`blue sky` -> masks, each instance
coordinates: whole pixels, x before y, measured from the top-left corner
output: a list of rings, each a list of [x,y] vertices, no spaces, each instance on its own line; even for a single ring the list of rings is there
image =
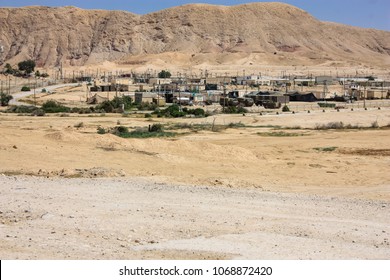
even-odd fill
[[[315,17],[321,20],[341,23],[356,26],[380,29],[390,31],[390,0],[291,0],[289,1],[279,1],[291,4],[307,11]],[[55,6],[76,6],[81,8],[90,9],[125,10],[138,14],[143,14],[175,6],[191,3],[204,3],[224,5],[234,5],[252,2],[265,2],[267,1],[236,0],[238,1],[224,0],[192,0],[188,1],[170,0],[161,1],[151,0],[133,0],[125,1],[113,0],[109,1],[105,0],[54,0],[50,1],[46,0],[0,0],[0,7],[16,7],[32,5]]]

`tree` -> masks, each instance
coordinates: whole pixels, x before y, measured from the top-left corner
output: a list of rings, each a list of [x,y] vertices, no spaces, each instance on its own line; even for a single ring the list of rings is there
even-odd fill
[[[2,92],[0,94],[0,105],[3,106],[8,106],[10,100],[13,99],[12,95],[6,94]]]
[[[12,75],[13,73],[14,75],[14,70],[10,64],[8,62],[5,66],[5,68],[4,73]]]
[[[159,79],[160,78],[169,78],[171,77],[171,73],[169,71],[163,70],[158,74]]]
[[[33,72],[35,68],[36,65],[34,61],[32,60],[26,60],[18,63],[18,67],[20,71],[24,71],[27,75]]]

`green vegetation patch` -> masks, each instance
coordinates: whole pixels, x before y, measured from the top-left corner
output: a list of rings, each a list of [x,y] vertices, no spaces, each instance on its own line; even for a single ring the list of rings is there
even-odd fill
[[[227,106],[229,107],[225,107],[222,111],[223,113],[228,114],[243,114],[248,113],[248,110],[246,108],[239,106]]]
[[[329,103],[319,102],[321,103],[316,103],[320,106],[318,107],[325,108],[335,108],[336,104],[334,103]]]
[[[280,131],[274,131],[270,132],[258,132],[257,135],[268,137],[292,137],[305,136],[305,134],[300,133],[296,133]]]
[[[130,131],[128,127],[122,126],[117,126],[113,128],[107,129],[105,129],[101,127],[98,128],[97,133],[99,134],[103,134],[110,133],[122,138],[155,138],[174,137],[178,134],[173,132],[168,132],[164,130],[164,126],[161,124],[154,124],[150,126],[142,128],[136,128],[135,130],[131,131]]]
[[[157,109],[153,112],[159,117],[174,118],[178,118],[183,117],[189,115],[193,115],[196,117],[205,117],[206,113],[202,108],[190,109],[186,107],[185,107],[181,110],[180,106],[176,104],[174,104],[162,110]]]

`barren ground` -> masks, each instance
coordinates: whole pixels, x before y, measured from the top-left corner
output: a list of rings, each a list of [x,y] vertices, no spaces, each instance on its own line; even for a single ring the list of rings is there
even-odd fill
[[[4,175],[0,179],[0,259],[9,259],[247,259],[388,259],[390,255],[389,235],[390,229],[390,177],[389,173],[390,157],[389,128],[371,129],[313,130],[316,126],[336,121],[368,128],[376,121],[381,128],[390,124],[390,109],[363,110],[315,111],[261,116],[257,113],[236,116],[218,115],[203,119],[151,119],[110,115],[75,115],[35,117],[0,114],[0,170]],[[96,133],[97,127],[115,127],[118,123],[130,127],[144,127],[157,122],[172,126],[176,123],[205,125],[213,122],[217,125],[241,124],[237,127],[226,129],[222,127],[219,131],[176,129],[178,136],[171,138],[145,139],[123,139],[110,134],[100,135]]]

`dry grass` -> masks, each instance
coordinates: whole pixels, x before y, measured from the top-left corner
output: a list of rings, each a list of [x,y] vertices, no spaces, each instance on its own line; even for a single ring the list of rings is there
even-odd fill
[[[338,151],[341,152],[339,153],[352,155],[367,156],[390,156],[390,149],[343,149]]]

